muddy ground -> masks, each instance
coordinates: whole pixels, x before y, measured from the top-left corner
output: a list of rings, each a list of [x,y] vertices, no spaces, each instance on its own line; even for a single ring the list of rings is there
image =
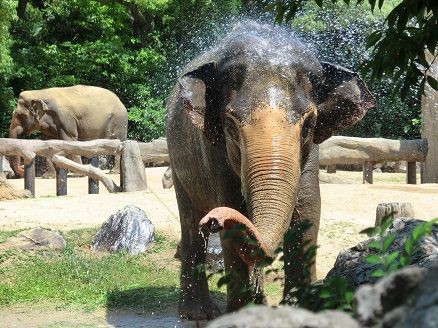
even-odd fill
[[[177,240],[180,232],[177,207],[173,188],[165,191],[161,186],[161,177],[166,168],[147,168],[148,191],[140,192],[109,194],[101,184],[101,195],[87,195],[87,178],[68,178],[68,196],[55,197],[55,179],[36,179],[36,198],[0,202],[0,230],[10,230],[40,226],[54,229],[65,230],[98,226],[112,214],[124,206],[130,204],[138,206],[144,210],[159,231]],[[380,202],[407,201],[412,202],[417,218],[428,219],[438,216],[438,185],[434,184],[415,185],[379,183],[373,185],[351,184],[321,184],[322,213],[317,260],[318,278],[323,278],[333,264],[340,250],[354,245],[365,237],[359,231],[374,224],[376,207]],[[87,314],[73,311],[51,310],[40,308],[18,307],[0,310],[0,327],[165,327],[182,326],[175,313],[162,317],[154,317],[149,314],[127,313],[106,313],[102,311]],[[342,176],[356,180],[360,172],[343,172]],[[9,180],[16,186],[22,188],[24,180]],[[378,177],[378,181],[386,180],[383,175]],[[113,175],[114,181],[118,181],[118,176]],[[392,176],[388,181],[395,181]]]

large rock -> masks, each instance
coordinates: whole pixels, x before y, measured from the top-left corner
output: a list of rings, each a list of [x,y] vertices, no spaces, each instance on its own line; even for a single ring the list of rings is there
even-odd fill
[[[428,328],[438,327],[438,266],[435,266],[428,270],[415,267],[408,267],[391,274],[380,280],[374,285],[365,285],[360,287],[357,291],[354,297],[356,305],[356,312],[355,316],[364,327],[384,327],[388,328],[392,327],[403,328],[417,327]]]
[[[111,215],[108,220],[104,222],[102,226],[92,241],[91,246],[92,250],[97,251],[105,251],[114,252],[123,251],[131,255],[139,254],[147,250],[154,240],[155,234],[155,227],[147,217],[144,211],[137,207],[130,205],[126,206],[115,214]]]
[[[208,324],[207,328],[281,328],[346,328],[358,328],[359,326],[356,321],[352,319],[349,315],[339,311],[326,311],[318,313],[314,313],[304,309],[290,307],[288,306],[280,306],[275,308],[259,305],[242,309],[235,313],[224,315]]]
[[[368,248],[369,241],[379,239],[376,237],[362,242],[351,248],[340,252],[337,258],[333,269],[331,269],[327,275],[327,278],[338,276],[344,277],[347,281],[350,287],[354,289],[361,285],[374,282],[376,279],[371,277],[371,273],[377,266],[365,263],[364,258],[372,253],[376,252]],[[418,250],[412,259],[414,264],[420,267],[428,268],[434,265],[434,263],[438,263],[438,225],[435,225],[431,235],[420,240],[418,244]],[[425,221],[406,218],[396,218],[389,230],[390,233],[396,233],[396,238],[388,252],[398,251],[402,252],[404,243],[409,234],[416,226]]]
[[[353,184],[354,182],[346,178],[342,178],[336,175],[337,174],[332,174],[320,171],[319,174],[319,180],[321,184]]]

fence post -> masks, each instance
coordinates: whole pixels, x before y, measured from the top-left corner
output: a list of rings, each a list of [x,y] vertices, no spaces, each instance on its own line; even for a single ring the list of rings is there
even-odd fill
[[[88,193],[91,194],[98,194],[99,192],[99,181],[97,181],[91,178],[88,178]],[[92,166],[97,167],[98,167],[99,162],[99,158],[96,156],[89,159],[89,162]]]
[[[33,160],[29,163],[25,163],[24,168],[24,189],[29,190],[34,198],[35,196],[35,158],[33,158]]]
[[[363,165],[363,184],[373,184],[373,162],[371,161],[365,161]]]
[[[336,164],[331,164],[327,165],[327,173],[336,173],[337,168]]]
[[[67,195],[67,170],[62,168],[56,168],[56,195],[58,196],[62,196]]]
[[[416,162],[408,162],[407,165],[407,169],[406,174],[407,184],[416,184]]]

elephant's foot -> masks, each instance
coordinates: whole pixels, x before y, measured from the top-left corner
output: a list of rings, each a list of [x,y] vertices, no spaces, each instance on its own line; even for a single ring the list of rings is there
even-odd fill
[[[211,300],[208,296],[207,299],[180,300],[179,307],[179,313],[181,317],[190,320],[210,320],[215,318],[220,315],[220,311],[216,303]]]
[[[43,179],[49,179],[56,178],[56,173],[54,172],[46,172],[40,177]]]

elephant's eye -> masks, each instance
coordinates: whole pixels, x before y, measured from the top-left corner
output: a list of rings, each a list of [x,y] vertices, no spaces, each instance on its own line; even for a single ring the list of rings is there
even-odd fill
[[[239,135],[236,124],[233,119],[227,116],[225,119],[225,130],[228,135],[234,140],[236,141],[239,139]]]
[[[305,120],[302,127],[301,134],[301,138],[303,141],[309,137],[311,132],[314,127],[315,123],[315,119],[313,115],[309,115]]]

